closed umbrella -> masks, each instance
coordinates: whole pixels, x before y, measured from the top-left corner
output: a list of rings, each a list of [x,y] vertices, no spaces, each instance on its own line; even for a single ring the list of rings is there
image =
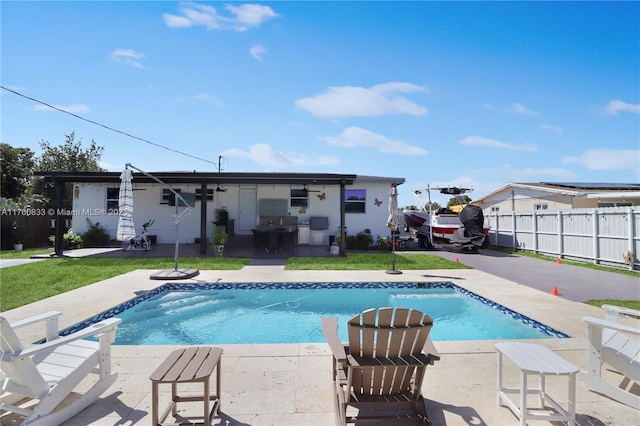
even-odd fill
[[[133,201],[132,178],[132,171],[127,168],[120,174],[121,183],[119,193],[119,217],[116,237],[118,241],[127,241],[136,236],[133,218]]]
[[[397,213],[398,209],[397,193],[397,188],[394,184],[389,191],[389,216],[386,224],[388,228],[390,228],[392,235],[392,269],[385,272],[391,274],[400,274],[403,272],[395,270],[395,259],[396,233],[399,228],[399,222]]]

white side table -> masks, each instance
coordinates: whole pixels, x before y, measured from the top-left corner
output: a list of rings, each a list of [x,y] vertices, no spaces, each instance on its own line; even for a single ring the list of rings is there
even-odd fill
[[[518,342],[503,342],[495,345],[497,352],[497,387],[498,405],[507,405],[520,421],[520,426],[525,426],[527,420],[566,421],[569,426],[575,425],[575,412],[576,378],[579,369],[541,345]],[[568,405],[567,410],[548,395],[545,389],[545,375],[563,375],[568,376]],[[520,388],[503,386],[503,357],[508,358],[520,368]],[[532,412],[527,409],[527,394],[539,394],[541,409],[547,403],[557,411],[555,413],[545,412]],[[539,382],[537,389],[528,386],[528,375],[538,376]],[[506,394],[519,394],[519,407],[509,398]]]

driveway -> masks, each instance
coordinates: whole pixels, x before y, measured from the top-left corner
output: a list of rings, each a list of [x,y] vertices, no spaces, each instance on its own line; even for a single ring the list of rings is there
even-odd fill
[[[492,250],[482,250],[480,254],[459,253],[443,251],[427,251],[428,254],[436,255],[451,260],[457,259],[462,263],[480,271],[495,275],[513,282],[550,293],[555,285],[562,297],[568,300],[582,302],[594,299],[616,299],[635,300],[640,299],[640,275],[632,276],[553,262],[529,257],[510,254]]]

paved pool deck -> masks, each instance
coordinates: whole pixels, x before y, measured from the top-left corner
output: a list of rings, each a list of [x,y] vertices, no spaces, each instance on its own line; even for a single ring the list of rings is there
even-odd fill
[[[222,412],[213,422],[217,425],[335,425],[331,373],[331,358],[327,344],[310,344],[244,345],[216,345],[223,348],[222,367]],[[599,308],[572,301],[477,270],[427,270],[405,271],[400,275],[387,274],[383,271],[285,271],[282,265],[249,266],[233,271],[201,271],[199,276],[182,282],[309,282],[449,281],[568,334],[571,338],[534,340],[582,369],[586,368],[587,352],[586,327],[582,321],[583,316],[604,317],[604,312]],[[517,425],[516,417],[505,407],[498,407],[496,400],[496,360],[495,341],[434,342],[442,359],[427,369],[423,390],[430,419],[435,426],[482,425]],[[63,426],[110,425],[148,425],[151,421],[151,383],[148,376],[176,346],[116,346],[112,346],[112,366],[119,375],[118,380],[97,402],[67,422]],[[138,270],[2,313],[10,322],[50,310],[63,310],[60,327],[67,327],[163,284],[148,278],[153,271]],[[577,425],[600,426],[604,425],[637,426],[640,422],[638,411],[594,392],[583,381],[577,380]],[[562,403],[567,402],[566,377],[547,378],[549,393]],[[34,341],[42,336],[42,328],[29,327],[20,332],[24,341]],[[513,385],[518,382],[516,367],[509,366],[505,373]],[[198,414],[202,408],[187,404],[181,415]],[[168,387],[161,390],[161,407],[167,399]],[[613,381],[621,382],[623,378],[612,372],[606,372]],[[533,425],[560,424],[536,420]],[[10,418],[2,418],[1,424],[12,424]]]

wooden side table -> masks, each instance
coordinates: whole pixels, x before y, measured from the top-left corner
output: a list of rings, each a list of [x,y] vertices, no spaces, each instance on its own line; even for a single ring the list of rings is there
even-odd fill
[[[527,420],[567,421],[569,426],[574,426],[575,419],[576,376],[579,370],[578,368],[541,345],[519,342],[503,342],[495,345],[497,352],[497,385],[498,405],[506,404],[519,419],[521,426],[525,426]],[[564,408],[547,394],[545,388],[545,375],[563,375],[568,376],[568,409]],[[508,358],[520,368],[520,388],[503,386],[503,356]],[[537,394],[540,400],[540,404],[543,408],[545,401],[555,409],[558,413],[533,413],[527,409],[527,394]],[[538,375],[540,385],[536,388],[529,387],[527,381],[529,375]],[[519,407],[507,397],[507,393],[519,393],[520,398]]]
[[[170,412],[176,417],[177,402],[185,402],[204,401],[204,416],[203,425],[210,426],[212,417],[220,410],[221,374],[220,368],[222,349],[215,347],[188,347],[173,351],[157,369],[149,376],[152,383],[152,422],[154,426],[162,425]],[[158,417],[158,388],[159,384],[171,384],[172,392],[172,401],[162,415]],[[204,387],[202,396],[177,396],[177,383],[196,383],[201,381]],[[215,394],[211,394],[210,379],[214,369],[217,369]],[[210,401],[214,401],[213,406],[209,411]]]

